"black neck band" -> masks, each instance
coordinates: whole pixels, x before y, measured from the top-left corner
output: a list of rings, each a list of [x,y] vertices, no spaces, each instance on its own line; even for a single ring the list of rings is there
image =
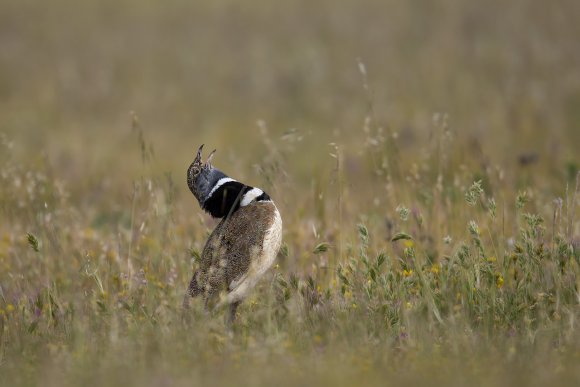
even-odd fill
[[[219,186],[203,204],[203,209],[211,214],[214,218],[221,218],[226,216],[231,213],[235,212],[239,207],[244,194],[252,189],[253,187],[245,185],[236,181],[230,181]]]

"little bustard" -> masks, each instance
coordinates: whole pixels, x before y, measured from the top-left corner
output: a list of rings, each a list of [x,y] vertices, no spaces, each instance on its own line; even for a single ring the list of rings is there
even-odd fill
[[[188,309],[190,297],[202,296],[206,310],[213,303],[229,306],[228,322],[234,322],[237,307],[273,263],[280,247],[282,235],[282,221],[279,211],[269,195],[262,190],[236,181],[211,165],[211,160],[215,150],[209,156],[205,163],[201,159],[203,144],[199,149],[195,158],[187,170],[187,185],[203,209],[213,217],[222,219],[209,237],[202,252],[199,267],[194,273],[183,301],[184,308]]]

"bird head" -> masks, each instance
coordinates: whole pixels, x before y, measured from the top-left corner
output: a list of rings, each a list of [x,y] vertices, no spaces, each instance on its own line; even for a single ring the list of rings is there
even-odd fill
[[[201,145],[198,150],[195,158],[189,167],[187,173],[187,183],[190,190],[203,208],[204,201],[208,198],[211,191],[215,184],[222,178],[227,176],[222,172],[211,165],[211,160],[215,152],[215,150],[211,152],[206,161],[202,162],[202,150],[204,145]]]

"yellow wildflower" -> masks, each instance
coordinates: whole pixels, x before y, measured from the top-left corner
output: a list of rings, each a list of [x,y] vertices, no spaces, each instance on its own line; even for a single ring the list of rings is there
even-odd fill
[[[504,283],[504,279],[501,273],[497,273],[496,276],[496,285],[498,289],[500,289],[502,288]]]
[[[414,246],[414,244],[413,240],[407,239],[409,240],[404,240],[403,244],[404,244],[405,247],[409,248]]]
[[[403,270],[403,273],[404,277],[409,277],[413,274],[413,270],[411,269],[407,269]]]
[[[440,265],[438,263],[434,263],[431,268],[430,271],[435,274],[438,274],[440,270]]]
[[[491,263],[498,261],[496,260],[498,259],[494,256],[490,256],[492,257],[487,258],[487,261]]]
[[[11,304],[7,304],[6,309],[7,312],[10,313],[13,311],[14,311],[15,307]]]

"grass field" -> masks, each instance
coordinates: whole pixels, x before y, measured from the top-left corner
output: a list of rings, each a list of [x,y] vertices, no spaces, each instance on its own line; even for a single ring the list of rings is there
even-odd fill
[[[48,2],[2,0],[0,8],[0,386],[121,385],[169,386],[210,385],[398,385],[405,384],[486,385],[580,385],[580,52],[578,48],[580,1],[476,1],[305,1],[279,2],[110,0],[90,1],[55,0]],[[223,310],[205,314],[200,301],[193,303],[189,321],[182,316],[181,301],[205,240],[216,223],[201,211],[185,182],[185,171],[201,143],[216,151],[214,165],[236,179],[264,189],[277,203],[284,221],[283,246],[275,266],[241,307],[233,333],[225,327]]]

